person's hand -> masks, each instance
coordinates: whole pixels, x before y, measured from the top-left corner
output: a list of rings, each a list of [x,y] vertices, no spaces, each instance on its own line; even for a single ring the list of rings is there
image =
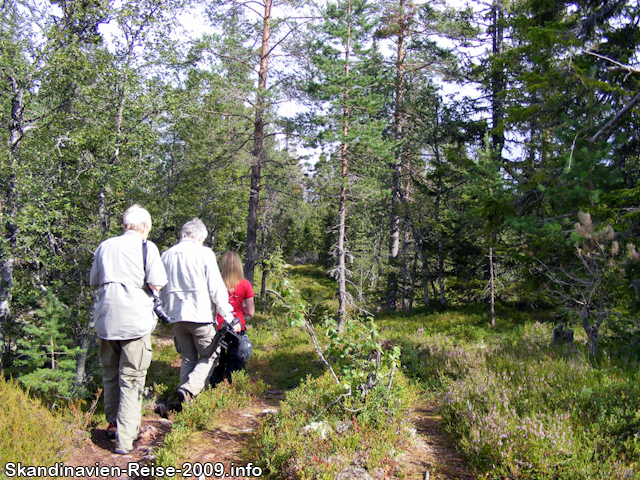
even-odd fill
[[[240,333],[242,329],[242,326],[238,317],[235,317],[231,323],[230,321],[230,325],[235,333]]]

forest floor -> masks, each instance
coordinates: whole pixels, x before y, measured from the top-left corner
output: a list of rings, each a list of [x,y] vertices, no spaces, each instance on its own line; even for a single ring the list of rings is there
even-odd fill
[[[255,434],[264,417],[278,409],[280,404],[285,398],[286,392],[278,389],[269,389],[261,396],[254,399],[253,403],[245,407],[223,413],[212,429],[196,432],[191,439],[188,449],[179,454],[185,463],[209,463],[218,468],[209,476],[185,475],[187,479],[207,480],[224,477],[229,480],[254,477],[237,476],[232,468],[255,465],[259,460],[254,452]],[[416,406],[409,416],[415,430],[412,447],[401,453],[396,459],[404,480],[471,480],[475,477],[456,448],[454,440],[444,427],[435,402],[428,402]],[[144,408],[140,436],[134,443],[134,449],[127,455],[115,454],[115,440],[108,439],[106,422],[91,429],[85,438],[76,445],[65,464],[74,467],[81,466],[120,467],[122,475],[107,477],[95,475],[75,479],[103,478],[134,480],[155,478],[141,475],[143,466],[154,465],[154,454],[172,428],[173,412],[169,412],[168,418],[163,418],[154,412],[155,405],[151,404]],[[348,480],[365,480],[374,476],[363,476],[347,475]],[[180,363],[178,358],[172,365],[178,375]],[[184,477],[176,475],[176,479]]]
[[[224,475],[228,480],[253,477],[236,476],[231,468],[255,463],[259,460],[249,454],[256,430],[262,417],[276,409],[284,396],[284,392],[268,390],[265,395],[255,400],[253,404],[238,410],[225,412],[214,429],[195,433],[188,450],[182,453],[185,462],[209,462],[225,468]],[[452,437],[445,431],[435,404],[424,404],[414,409],[410,419],[416,430],[413,448],[400,454],[397,459],[405,479],[425,480],[428,471],[430,480],[470,480],[475,478],[456,449]],[[74,449],[66,463],[70,466],[119,466],[123,474],[119,477],[104,477],[96,476],[75,478],[104,478],[143,479],[154,478],[136,475],[135,465],[130,468],[130,464],[148,465],[153,463],[153,451],[161,445],[164,437],[171,429],[171,421],[150,413],[143,418],[140,437],[134,444],[134,450],[128,455],[114,454],[115,441],[108,438],[105,424],[92,429],[89,436]],[[213,476],[199,477],[208,479],[221,478],[217,469]],[[198,479],[197,475],[185,477]]]

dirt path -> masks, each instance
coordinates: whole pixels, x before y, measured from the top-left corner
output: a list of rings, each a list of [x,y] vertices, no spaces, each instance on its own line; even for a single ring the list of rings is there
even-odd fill
[[[93,429],[89,432],[90,436],[79,443],[66,461],[64,465],[76,467],[88,467],[85,471],[86,475],[75,476],[76,479],[114,478],[125,479],[146,479],[151,477],[141,474],[141,467],[148,465],[152,459],[154,450],[161,444],[165,436],[171,429],[172,422],[156,415],[142,418],[141,432],[139,437],[134,443],[134,450],[127,455],[114,454],[115,440],[109,439],[106,430],[106,424]],[[107,467],[109,471],[108,475],[96,474],[94,470],[87,470],[94,467]],[[120,471],[112,469],[112,467],[118,467]]]
[[[424,480],[427,476],[431,480],[471,480],[476,478],[471,472],[468,466],[455,447],[454,439],[444,428],[442,420],[434,404],[425,404],[412,411],[411,420],[416,429],[415,446],[414,450],[405,452],[399,456],[398,461],[405,466],[406,479]]]
[[[192,476],[185,477],[201,480],[225,477],[229,480],[249,478],[255,478],[257,455],[252,453],[252,446],[256,429],[267,414],[276,411],[285,393],[272,390],[249,406],[241,409],[223,413],[216,428],[195,434],[187,450],[181,453],[185,462],[205,464],[209,470],[201,472],[195,466]],[[474,478],[464,461],[456,450],[453,439],[444,429],[434,404],[421,405],[413,411],[410,419],[415,428],[414,447],[399,455],[397,459],[402,471],[403,478],[409,480],[470,480]],[[121,467],[121,476],[110,476],[92,475],[78,478],[99,478],[144,479],[153,478],[139,474],[142,467],[153,462],[153,454],[171,428],[171,422],[155,415],[143,418],[141,437],[134,444],[134,449],[128,456],[114,454],[115,441],[107,438],[106,425],[93,429],[90,434],[72,453],[65,465],[80,466]]]

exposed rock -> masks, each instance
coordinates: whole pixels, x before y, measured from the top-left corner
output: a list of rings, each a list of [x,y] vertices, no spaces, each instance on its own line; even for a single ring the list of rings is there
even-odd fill
[[[338,434],[342,434],[350,430],[352,426],[351,422],[346,422],[340,421],[336,423],[335,429]]]
[[[138,438],[139,441],[147,442],[153,439],[157,436],[158,432],[156,428],[150,425],[141,429]]]
[[[168,410],[165,404],[161,403],[157,403],[155,407],[154,412],[162,417],[164,418],[162,419],[167,419],[168,417]]]
[[[158,422],[159,424],[166,427],[172,427],[173,423],[173,422],[165,418],[162,418],[158,420]]]

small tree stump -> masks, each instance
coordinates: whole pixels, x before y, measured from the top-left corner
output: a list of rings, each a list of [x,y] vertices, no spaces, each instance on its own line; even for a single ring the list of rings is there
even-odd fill
[[[553,345],[572,344],[574,339],[574,331],[571,329],[565,329],[562,324],[553,329],[552,343]]]

